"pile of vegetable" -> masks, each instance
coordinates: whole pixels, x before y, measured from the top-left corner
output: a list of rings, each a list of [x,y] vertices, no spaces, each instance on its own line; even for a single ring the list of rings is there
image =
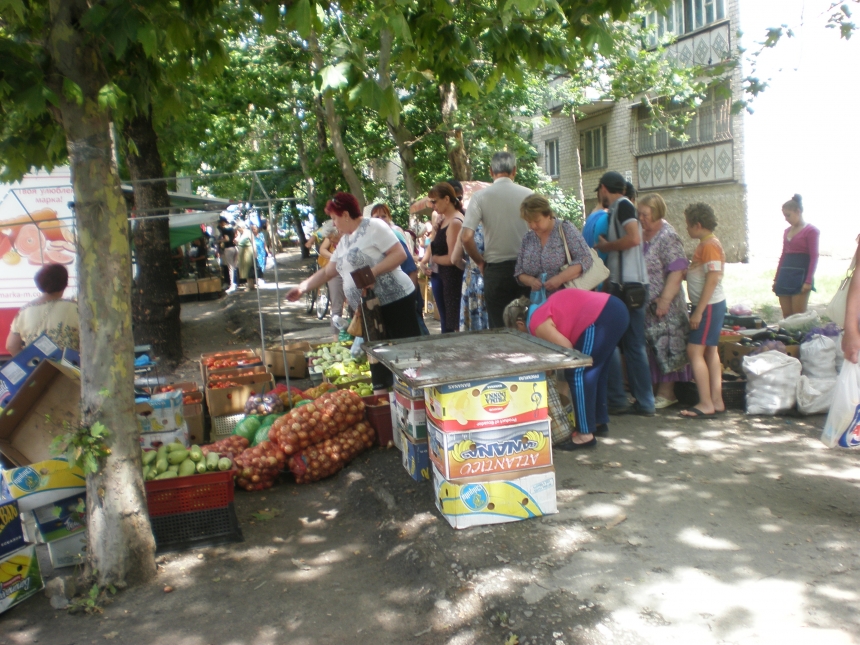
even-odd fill
[[[247,416],[238,423],[233,432],[234,436],[244,437],[252,447],[260,443],[269,439],[268,435],[273,423],[283,415],[274,413],[273,414],[262,416],[251,415]]]
[[[289,460],[289,467],[299,484],[314,482],[337,473],[348,463],[359,454],[373,445],[375,436],[373,428],[365,422],[360,422],[329,439],[309,447],[292,456]]]
[[[338,385],[344,385],[357,380],[366,378],[370,376],[369,366],[365,355],[358,359],[352,356],[349,348],[352,344],[348,341],[325,344],[307,354],[309,362],[309,371],[318,374],[323,374],[327,380]]]
[[[289,456],[303,449],[328,439],[361,421],[364,415],[364,401],[355,393],[348,390],[335,390],[324,394],[313,402],[296,408],[274,422],[270,435],[271,439],[277,442],[283,451]]]
[[[265,394],[251,394],[246,402],[244,412],[247,415],[269,415],[278,413],[284,411],[284,405],[277,393],[273,391]]]
[[[248,439],[234,434],[211,444],[202,446],[201,450],[207,457],[209,452],[215,452],[234,459],[249,447],[250,443]]]
[[[238,468],[236,483],[239,487],[247,491],[257,491],[272,488],[278,476],[285,466],[287,458],[284,452],[275,444],[270,441],[263,441],[258,445],[243,452],[237,457],[235,461]]]
[[[145,481],[166,479],[179,476],[188,476],[210,472],[218,470],[223,471],[230,470],[233,466],[233,461],[231,457],[211,450],[205,453],[201,447],[196,445],[186,448],[182,443],[175,442],[168,444],[164,444],[156,450],[142,450],[143,477]]]
[[[259,358],[254,357],[240,358],[225,356],[213,356],[204,360],[203,363],[207,370],[215,370],[241,367],[259,364],[260,362]]]

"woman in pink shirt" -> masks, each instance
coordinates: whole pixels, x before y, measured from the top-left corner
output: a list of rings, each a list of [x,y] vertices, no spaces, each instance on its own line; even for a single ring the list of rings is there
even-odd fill
[[[802,199],[800,194],[796,194],[782,206],[783,215],[790,226],[785,230],[783,238],[783,248],[773,285],[773,291],[778,297],[784,318],[794,314],[806,312],[810,292],[814,287],[813,279],[818,259],[819,229],[804,222]]]
[[[629,324],[628,310],[620,299],[604,293],[565,288],[553,293],[542,305],[532,305],[529,298],[522,297],[510,303],[503,312],[506,327],[530,334],[563,347],[576,349],[592,358],[593,364],[588,367],[565,370],[565,376],[570,386],[578,431],[567,441],[553,447],[562,450],[570,451],[597,445],[595,434],[607,434],[609,421],[607,401],[608,362]]]

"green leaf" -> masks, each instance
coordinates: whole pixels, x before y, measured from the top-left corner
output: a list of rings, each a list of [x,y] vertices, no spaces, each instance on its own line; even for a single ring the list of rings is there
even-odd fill
[[[89,452],[84,455],[84,460],[83,469],[86,474],[93,474],[98,472],[98,463],[95,456]]]
[[[389,18],[389,23],[394,34],[402,40],[407,45],[411,46],[413,43],[409,26],[403,13],[399,11],[395,11]]]
[[[395,125],[399,124],[399,120],[401,109],[401,104],[393,85],[388,87],[387,87],[382,96],[382,107],[381,114],[384,109],[386,117],[390,117],[393,121]]]
[[[62,91],[64,96],[70,101],[74,102],[79,106],[83,104],[84,99],[82,89],[74,82],[67,78],[64,78]]]
[[[287,11],[287,17],[288,23],[296,29],[301,37],[305,40],[310,35],[311,25],[311,13],[310,0],[299,0],[296,4],[290,7]]]
[[[108,433],[106,427],[102,423],[97,421],[91,426],[90,430],[90,434],[94,437],[100,437],[104,436]]]
[[[142,26],[137,32],[137,39],[141,44],[147,57],[153,58],[157,52],[158,44],[158,37],[155,27],[151,23]]]
[[[323,68],[320,73],[322,81],[321,91],[328,89],[338,89],[345,86],[348,81],[346,75],[351,65],[347,62],[342,62],[336,65]]]
[[[6,11],[11,10],[16,14],[19,20],[23,22],[25,19],[25,9],[23,0],[0,0],[0,13],[5,13]]]
[[[270,1],[264,7],[262,11],[263,23],[263,32],[268,35],[272,35],[276,33],[278,27],[280,22],[280,2]]]

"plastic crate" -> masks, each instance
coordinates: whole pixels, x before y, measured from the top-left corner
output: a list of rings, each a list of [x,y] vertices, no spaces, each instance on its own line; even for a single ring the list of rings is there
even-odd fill
[[[150,518],[226,507],[234,500],[233,470],[228,470],[146,482],[147,500]]]
[[[745,410],[745,396],[746,380],[738,380],[736,381],[723,381],[722,388],[723,399],[727,409],[734,409]],[[698,404],[699,400],[697,388],[695,382],[679,382],[675,384],[675,394],[680,404],[684,406],[694,406]]]
[[[227,507],[210,509],[195,512],[161,516],[151,518],[151,525],[158,552],[175,551],[234,542],[240,542],[244,540],[235,512],[234,504],[230,503]]]
[[[371,426],[376,432],[378,445],[385,447],[393,441],[393,427],[390,402],[387,395],[373,395],[364,397],[366,418]],[[382,401],[386,401],[383,405],[378,404]]]
[[[236,414],[234,415],[230,415],[214,417],[211,418],[211,432],[213,441],[226,436],[230,435],[238,424],[245,416],[244,414]]]

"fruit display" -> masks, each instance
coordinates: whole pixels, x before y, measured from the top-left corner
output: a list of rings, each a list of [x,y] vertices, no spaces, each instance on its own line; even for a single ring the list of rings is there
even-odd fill
[[[264,415],[268,415],[284,411],[284,405],[277,393],[273,392],[262,394],[251,394],[246,402],[244,411],[246,415],[251,414]]]
[[[304,392],[295,386],[291,386],[288,388],[283,384],[277,384],[273,390],[281,400],[285,410],[289,409],[295,406],[297,403],[305,398]]]
[[[360,422],[355,425],[318,444],[313,445],[290,457],[289,462],[290,469],[299,484],[314,482],[337,473],[359,454],[373,445],[375,434],[371,426],[365,422]]]
[[[288,456],[296,453],[310,446],[326,440],[363,420],[365,404],[359,395],[349,390],[338,390],[332,392],[328,392],[312,402],[295,408],[285,415],[275,421],[269,435]]]
[[[303,392],[303,400],[307,400],[312,401],[320,397],[327,392],[338,389],[333,384],[326,382],[310,388]]]
[[[168,479],[174,477],[189,476],[219,470],[223,471],[230,470],[233,466],[232,455],[227,453],[223,455],[211,450],[205,451],[196,444],[187,449],[181,442],[174,442],[169,444],[164,444],[156,450],[142,450],[142,474],[145,481]]]
[[[225,389],[233,387],[240,387],[239,383],[229,380],[223,380],[225,381],[210,382],[209,386],[208,384],[209,389]]]
[[[216,370],[241,367],[259,364],[259,358],[252,358],[208,357],[203,362],[207,370]]]
[[[267,489],[273,486],[278,476],[285,466],[287,458],[284,452],[274,443],[270,441],[264,441],[257,446],[243,451],[235,460],[238,469],[236,482],[239,487],[247,491],[258,491]]]

